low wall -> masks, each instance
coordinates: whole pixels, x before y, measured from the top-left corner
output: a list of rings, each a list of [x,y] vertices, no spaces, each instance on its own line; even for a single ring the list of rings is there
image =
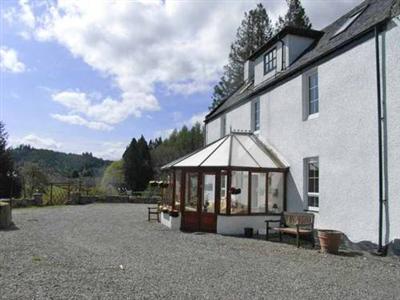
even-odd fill
[[[178,217],[172,217],[167,213],[161,212],[160,215],[160,220],[161,224],[162,224],[173,230],[179,230],[180,228],[181,222],[181,218],[180,214]]]
[[[266,218],[270,219],[277,220],[277,226],[281,216],[273,216],[257,215],[241,216],[229,215],[231,216],[217,215],[217,233],[221,234],[232,235],[244,235],[244,228],[246,227],[253,228],[254,234],[258,231],[264,235],[266,231],[266,224],[265,222]]]
[[[159,197],[150,197],[128,196],[88,196],[75,194],[71,196],[71,200],[69,204],[79,204],[102,203],[127,203],[148,204],[156,204],[162,199]]]

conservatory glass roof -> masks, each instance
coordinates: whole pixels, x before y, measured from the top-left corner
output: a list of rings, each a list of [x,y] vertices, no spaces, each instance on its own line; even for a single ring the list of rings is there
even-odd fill
[[[216,141],[197,151],[176,160],[162,167],[162,169],[186,167],[218,167],[222,168],[233,167],[262,168],[266,168],[270,169],[277,168],[286,168],[285,163],[281,161],[275,153],[265,145],[254,135],[250,133],[231,133],[226,136]]]

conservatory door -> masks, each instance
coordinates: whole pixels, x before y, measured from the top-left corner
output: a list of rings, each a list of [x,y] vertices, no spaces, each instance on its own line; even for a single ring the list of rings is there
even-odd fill
[[[183,230],[192,231],[198,231],[199,229],[200,218],[199,209],[199,178],[198,173],[185,173],[185,191],[184,204],[182,216],[182,222],[181,226]]]
[[[216,232],[216,174],[186,173],[185,178],[185,193],[184,206],[182,216],[182,230],[195,231]]]
[[[203,174],[202,179],[202,194],[201,196],[200,228],[201,231],[212,232],[216,232],[216,210],[217,212],[216,205],[217,201],[216,200],[216,174]]]

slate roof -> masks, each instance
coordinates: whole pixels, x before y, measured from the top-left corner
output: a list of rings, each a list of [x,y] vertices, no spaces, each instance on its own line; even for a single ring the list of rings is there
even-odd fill
[[[400,13],[400,0],[366,0],[335,21],[333,23],[321,30],[321,36],[318,40],[317,33],[314,29],[312,34],[316,36],[315,42],[295,61],[285,70],[278,73],[273,77],[256,86],[252,84],[245,83],[231,95],[224,100],[206,116],[206,122],[210,121],[225,111],[231,108],[241,104],[260,94],[266,90],[285,81],[287,79],[320,60],[347,45],[356,39],[368,33],[377,25],[385,22]],[[343,32],[335,36],[336,31],[344,24],[349,17],[363,8],[366,8],[359,17]],[[260,49],[265,49],[265,45],[271,44],[269,39],[256,53],[264,52]],[[249,57],[254,60],[254,53]],[[282,32],[276,34],[282,36]],[[276,39],[276,35],[270,39]]]

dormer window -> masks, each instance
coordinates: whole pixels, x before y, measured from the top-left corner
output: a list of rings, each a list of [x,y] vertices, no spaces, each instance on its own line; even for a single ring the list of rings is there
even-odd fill
[[[264,55],[264,75],[270,72],[271,71],[276,69],[277,65],[277,52],[276,48],[274,48]]]

